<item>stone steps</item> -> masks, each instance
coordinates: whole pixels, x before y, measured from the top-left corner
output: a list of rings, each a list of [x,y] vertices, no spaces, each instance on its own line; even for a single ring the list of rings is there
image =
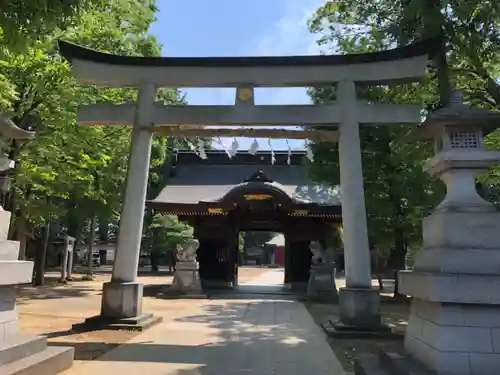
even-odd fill
[[[21,336],[17,338],[9,341],[0,342],[0,366],[5,365],[29,356],[42,351],[47,347],[47,339],[44,337]]]
[[[0,342],[0,375],[54,375],[71,367],[74,355],[74,348],[70,347],[48,347],[46,337],[38,337],[20,336],[16,338],[6,341]]]
[[[355,361],[354,370],[354,375],[391,375],[387,370],[382,367],[377,356],[372,355],[368,356],[364,356],[360,358]]]
[[[0,239],[0,259],[2,260],[13,261],[18,260],[20,246],[20,242],[19,241],[15,241],[5,240]]]
[[[23,284],[28,284],[32,282],[33,267],[34,263],[32,261],[4,260],[0,259],[0,286],[7,286]]]
[[[390,345],[381,348],[378,354],[367,355],[355,360],[355,375],[434,375],[436,374],[415,361],[399,347]]]
[[[70,347],[46,347],[44,350],[0,367],[0,373],[3,375],[53,375],[70,368],[72,365],[74,354],[74,348]]]
[[[54,375],[71,367],[74,356],[74,347],[47,347],[47,337],[33,337],[25,336],[20,333],[18,315],[15,308],[16,296],[15,285],[31,283],[33,273],[33,262],[17,260],[19,255],[19,243],[7,240],[10,222],[10,212],[0,210],[0,375]]]

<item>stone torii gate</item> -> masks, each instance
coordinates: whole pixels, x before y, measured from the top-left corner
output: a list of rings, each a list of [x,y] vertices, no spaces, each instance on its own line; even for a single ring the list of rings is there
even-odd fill
[[[108,87],[136,87],[139,91],[137,102],[128,104],[99,104],[80,107],[77,122],[82,125],[133,125],[132,140],[124,203],[111,282],[104,284],[100,320],[118,322],[123,319],[137,323],[144,319],[141,305],[142,287],[137,281],[137,275],[152,137],[155,132],[165,135],[187,134],[185,130],[175,130],[174,126],[185,125],[256,126],[247,132],[250,137],[277,137],[286,138],[293,133],[274,133],[258,127],[265,125],[297,125],[315,127],[314,131],[306,130],[292,136],[324,139],[324,134],[329,134],[329,140],[336,140],[338,135],[339,150],[342,212],[346,266],[346,287],[340,290],[341,317],[339,327],[371,328],[380,326],[379,298],[377,291],[372,289],[359,133],[359,125],[416,124],[421,120],[420,105],[386,105],[369,103],[356,98],[356,84],[371,85],[392,84],[417,80],[425,74],[429,53],[434,47],[436,41],[427,41],[396,49],[375,53],[329,56],[194,58],[135,57],[110,55],[60,41],[60,49],[63,56],[71,62],[73,73],[80,83]],[[319,105],[254,105],[253,88],[258,87],[294,87],[331,86],[337,86],[337,99],[335,103]],[[234,106],[163,105],[155,102],[158,87],[236,87],[236,100]],[[206,129],[188,129],[190,135],[232,135],[231,130],[210,130]]]

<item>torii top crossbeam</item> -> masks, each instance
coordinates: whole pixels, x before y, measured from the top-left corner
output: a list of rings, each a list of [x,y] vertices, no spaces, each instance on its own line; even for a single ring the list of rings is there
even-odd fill
[[[74,76],[82,83],[111,87],[138,87],[144,82],[154,82],[161,87],[239,87],[242,83],[256,87],[293,87],[329,85],[344,80],[377,84],[387,84],[396,81],[415,80],[424,75],[429,53],[433,52],[438,44],[437,40],[432,39],[403,47],[385,51],[359,54],[271,57],[218,57],[186,58],[121,56],[102,53],[63,41],[59,42],[61,54],[72,63]]]
[[[61,53],[72,63],[72,71],[80,83],[111,87],[140,87],[146,83],[151,83],[158,87],[233,87],[250,90],[251,100],[247,103],[240,102],[237,91],[236,106],[195,106],[165,105],[156,102],[148,109],[150,122],[157,126],[181,125],[256,126],[310,125],[331,127],[339,124],[344,116],[341,102],[319,105],[253,105],[253,87],[304,86],[332,85],[337,82],[347,81],[368,84],[390,83],[415,80],[424,75],[429,56],[435,50],[437,40],[429,40],[404,47],[381,52],[347,55],[294,56],[282,57],[229,57],[185,58],[116,56],[91,50],[64,41],[60,42]],[[420,119],[420,106],[376,104],[355,100],[357,122],[361,124],[418,123]],[[83,125],[131,125],[136,115],[136,104],[113,104],[101,103],[80,107],[78,114],[78,123]],[[252,136],[270,136],[264,130],[254,130]],[[295,135],[313,139],[309,133]],[[320,138],[331,139],[337,136],[324,137],[319,133]]]

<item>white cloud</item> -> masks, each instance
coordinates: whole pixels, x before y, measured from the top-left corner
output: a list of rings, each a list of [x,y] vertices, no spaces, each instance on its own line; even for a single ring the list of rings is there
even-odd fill
[[[289,1],[286,7],[283,11],[282,17],[272,24],[270,28],[266,28],[267,32],[259,36],[254,43],[253,52],[254,55],[304,55],[317,53],[318,51],[314,35],[310,34],[307,29],[307,22],[315,10],[326,2],[323,0],[307,0],[300,3]]]
[[[294,1],[288,0],[281,16],[271,25],[262,25],[263,33],[259,35],[253,40],[245,44],[243,49],[239,51],[239,55],[256,56],[277,56],[318,54],[320,50],[316,43],[316,36],[309,33],[307,26],[307,22],[317,8],[324,4],[325,0],[312,0]],[[256,104],[305,104],[310,102],[305,88],[264,88],[256,89],[255,96]],[[234,104],[235,89],[188,89],[188,103],[193,104]],[[272,141],[274,149],[284,149],[288,147],[285,141]],[[289,141],[291,148],[303,148],[304,142],[293,140]],[[247,139],[239,139],[240,147],[247,148],[253,140]],[[267,148],[267,140],[259,140],[259,144]]]

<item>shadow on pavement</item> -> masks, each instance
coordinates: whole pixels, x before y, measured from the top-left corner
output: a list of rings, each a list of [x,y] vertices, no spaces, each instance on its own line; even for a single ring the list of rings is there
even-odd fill
[[[201,374],[208,375],[224,373],[232,374],[241,373],[262,373],[258,369],[270,369],[275,365],[276,359],[280,360],[280,369],[288,369],[287,373],[298,373],[296,368],[297,358],[301,360],[301,368],[318,370],[317,373],[327,373],[325,367],[328,363],[324,364],[308,351],[304,352],[304,347],[317,332],[312,332],[311,327],[302,327],[294,320],[294,316],[302,316],[304,307],[296,302],[272,300],[274,301],[257,301],[224,303],[202,307],[202,314],[176,319],[173,323],[178,325],[174,332],[177,336],[185,325],[186,330],[179,344],[126,343],[96,359],[96,361],[165,363],[194,365],[193,369],[178,369],[176,374]],[[78,355],[86,352],[85,347],[97,343],[84,343],[58,342],[51,345],[75,346],[75,360],[86,360]],[[206,332],[202,340],[196,336],[198,323],[201,330],[210,330],[210,336]],[[208,335],[210,342],[203,344],[193,344],[205,341]],[[274,316],[277,311],[284,315],[280,317]],[[166,337],[170,337],[169,332],[165,331]],[[114,348],[114,343],[109,348]]]
[[[16,288],[18,297],[16,303],[19,305],[27,303],[31,301],[41,300],[62,299],[67,298],[84,297],[101,294],[96,289],[88,286],[80,286],[73,284],[70,286],[64,285],[58,286],[50,285],[37,287],[27,286],[23,286]]]

